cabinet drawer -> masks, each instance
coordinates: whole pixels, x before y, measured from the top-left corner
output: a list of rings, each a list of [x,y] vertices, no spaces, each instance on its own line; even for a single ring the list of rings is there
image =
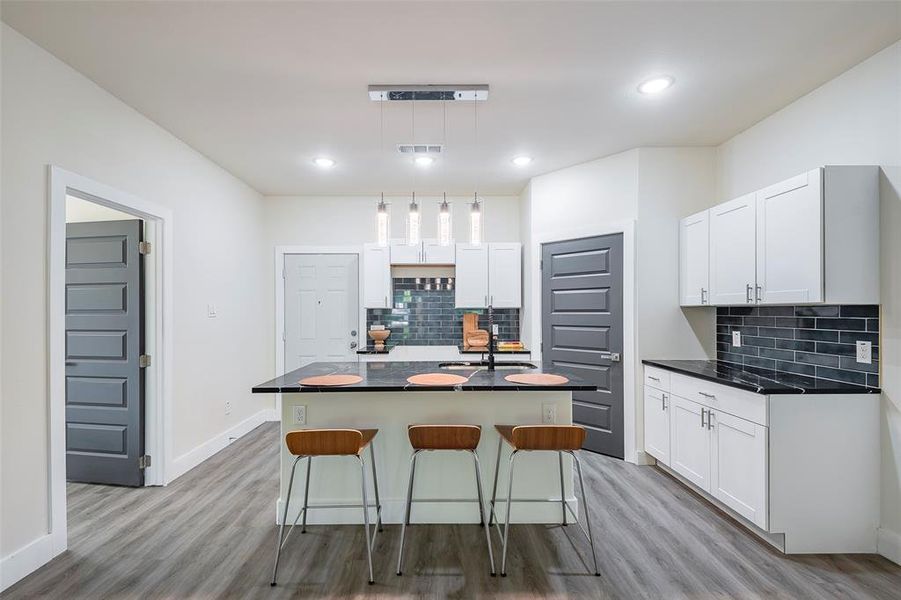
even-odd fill
[[[665,370],[649,366],[644,366],[644,384],[659,390],[670,391],[670,372]]]
[[[704,380],[673,373],[670,378],[670,387],[672,394],[701,404],[710,408],[728,413],[738,417],[764,426],[768,425],[767,414],[767,396],[714,383]]]

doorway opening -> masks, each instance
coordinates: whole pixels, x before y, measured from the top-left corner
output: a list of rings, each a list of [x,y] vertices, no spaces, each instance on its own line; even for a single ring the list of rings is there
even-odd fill
[[[624,348],[624,249],[622,232],[586,238],[542,243],[541,248],[541,296],[542,360],[572,371],[599,387],[597,392],[574,392],[572,402],[573,422],[584,426],[588,430],[583,449],[623,459],[625,455],[625,398],[623,358]]]
[[[50,196],[49,243],[49,291],[48,306],[50,417],[49,453],[51,514],[50,531],[54,557],[68,547],[67,507],[69,486],[82,496],[96,484],[137,487],[167,484],[166,469],[170,452],[169,398],[172,333],[172,243],[172,211],[52,165],[49,169]]]

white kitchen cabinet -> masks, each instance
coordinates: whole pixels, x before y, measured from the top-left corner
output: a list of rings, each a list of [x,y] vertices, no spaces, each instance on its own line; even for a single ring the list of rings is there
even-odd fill
[[[824,281],[822,169],[816,169],[756,192],[757,239],[756,244],[756,283],[755,298],[757,302],[775,304],[823,302]]]
[[[767,428],[721,411],[708,410],[708,419],[710,435],[711,459],[710,493],[718,500],[762,529],[767,529]]]
[[[389,248],[375,244],[363,244],[363,287],[362,296],[364,308],[390,308],[392,292],[391,287],[390,254]]]
[[[455,245],[451,244],[446,246],[442,245],[436,239],[422,242],[422,258],[421,262],[424,264],[430,264],[451,265],[455,264]]]
[[[670,465],[670,438],[669,407],[670,400],[669,393],[646,385],[644,399],[644,435],[646,452],[665,465]]]
[[[488,245],[456,244],[455,296],[455,307],[460,308],[479,308],[488,306],[489,294]]]
[[[522,291],[521,244],[517,243],[489,243],[488,248],[488,285],[489,303],[495,308],[520,308]]]
[[[710,437],[706,422],[706,409],[699,404],[674,395],[671,399],[670,426],[670,467],[681,476],[704,491],[710,491]]]
[[[390,264],[407,265],[413,265],[422,263],[422,244],[418,243],[413,245],[401,242],[396,243],[392,243],[390,247]]]
[[[710,303],[714,305],[727,305],[748,304],[754,302],[754,290],[756,275],[756,195],[751,193],[709,209],[710,244]]]
[[[685,306],[697,306],[709,304],[709,251],[710,247],[709,232],[709,211],[706,210],[682,219],[680,225],[680,305]]]

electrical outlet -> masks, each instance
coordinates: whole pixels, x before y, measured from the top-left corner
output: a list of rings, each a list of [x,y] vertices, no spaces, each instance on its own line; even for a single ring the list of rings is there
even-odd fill
[[[857,340],[856,343],[856,362],[863,364],[872,364],[872,342]]]
[[[207,307],[208,318],[216,318],[217,316],[217,312],[216,305],[214,304],[208,304]]]
[[[227,415],[231,414],[231,401],[226,399],[225,404],[225,414]]]
[[[732,346],[735,347],[741,347],[741,335],[740,331],[733,331],[732,334]]]
[[[556,424],[556,404],[542,404],[542,424]]]
[[[293,407],[294,425],[306,425],[306,405],[296,405]]]
[[[499,324],[493,324],[492,327],[493,335],[495,336],[499,335]]]

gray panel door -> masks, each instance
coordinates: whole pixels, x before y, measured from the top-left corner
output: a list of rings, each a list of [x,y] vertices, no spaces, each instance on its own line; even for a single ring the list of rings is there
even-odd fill
[[[623,407],[623,372],[621,358],[623,350],[622,233],[583,239],[542,244],[542,359],[563,370],[567,370],[598,385],[599,392],[574,392],[573,397],[573,420],[587,428],[585,449],[621,458],[624,456]]]
[[[65,305],[66,309],[66,423],[67,477],[69,481],[135,486],[143,486],[143,473],[138,461],[144,452],[144,387],[139,358],[143,350],[143,270],[139,248],[143,227],[139,220],[67,224]]]

